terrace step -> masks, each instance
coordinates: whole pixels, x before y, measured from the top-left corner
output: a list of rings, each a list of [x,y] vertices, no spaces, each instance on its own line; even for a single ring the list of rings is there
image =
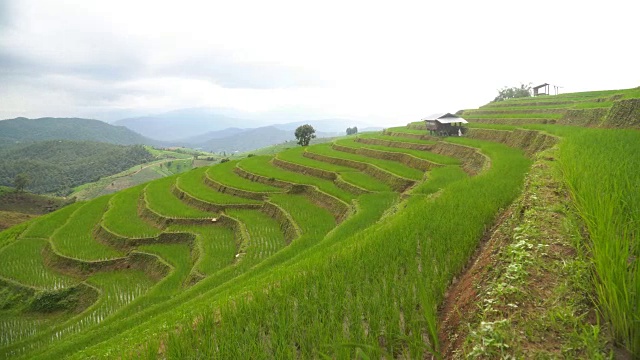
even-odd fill
[[[316,160],[351,167],[359,170],[377,179],[390,186],[394,191],[403,192],[415,184],[416,181],[404,178],[373,165],[367,163],[341,158],[327,156],[308,151],[303,156]]]
[[[442,166],[442,165],[423,159],[418,158],[412,155],[398,152],[394,152],[378,150],[362,147],[358,148],[340,145],[335,143],[332,146],[333,149],[344,152],[348,152],[378,159],[396,161],[409,167],[423,171],[428,171],[435,167]],[[357,139],[356,142],[360,142]]]

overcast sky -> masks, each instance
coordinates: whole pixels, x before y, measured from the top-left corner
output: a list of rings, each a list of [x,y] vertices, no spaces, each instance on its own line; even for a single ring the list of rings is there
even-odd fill
[[[562,86],[564,92],[640,87],[638,1],[512,1],[347,1],[277,1],[188,1],[0,0],[0,119],[17,117],[72,116],[109,120],[191,107],[227,107],[256,112],[283,109],[305,109],[310,115],[370,119],[381,125],[404,124],[434,112],[449,112],[476,107],[493,99],[501,86],[548,82]]]

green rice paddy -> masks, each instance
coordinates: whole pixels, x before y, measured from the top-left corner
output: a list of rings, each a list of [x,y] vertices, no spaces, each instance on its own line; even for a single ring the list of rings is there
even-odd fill
[[[448,142],[476,148],[490,159],[486,170],[472,177],[461,168],[461,159],[419,150],[363,143],[352,137],[329,143],[287,149],[275,155],[279,160],[336,174],[337,182],[273,165],[271,156],[253,156],[183,173],[69,207],[0,233],[0,358],[226,358],[426,358],[439,353],[438,308],[451,281],[461,273],[486,230],[491,227],[499,213],[519,195],[532,161],[523,150],[497,143],[468,138],[447,138]],[[558,165],[588,234],[589,254],[593,260],[593,281],[602,317],[614,330],[617,341],[634,354],[638,354],[640,291],[638,226],[640,174],[637,156],[619,156],[640,153],[638,131],[576,128],[548,125],[531,125],[527,127],[560,136]],[[552,99],[514,100],[510,106],[495,106],[516,115],[501,118],[531,119],[554,107],[590,108],[597,98],[614,96],[619,93],[600,92],[556,98],[560,104],[544,104]],[[236,174],[237,167],[255,177],[312,186],[349,206],[346,218],[337,220],[330,203],[316,192],[295,193],[290,186],[275,187]],[[394,192],[387,184],[355,168],[341,164],[339,158],[372,165],[396,176],[416,181],[416,185],[402,193]],[[424,172],[395,161],[338,150],[339,146],[394,154],[402,153],[443,165]],[[146,240],[126,253],[100,241],[94,234],[100,224],[123,238]],[[358,137],[402,143],[432,145],[439,141],[373,133]],[[263,193],[264,200],[255,200],[216,191],[206,178],[230,188]],[[157,227],[142,215],[145,207],[161,216],[181,220],[180,224]],[[199,210],[192,199],[220,205],[220,215]],[[425,130],[400,127],[387,129],[391,133],[425,136]],[[47,299],[51,313],[28,310],[28,305]],[[340,180],[370,191],[359,195],[337,186]],[[326,161],[308,158],[304,152],[325,155]],[[540,112],[516,112],[540,104]],[[517,125],[506,125],[499,129],[510,130]]]

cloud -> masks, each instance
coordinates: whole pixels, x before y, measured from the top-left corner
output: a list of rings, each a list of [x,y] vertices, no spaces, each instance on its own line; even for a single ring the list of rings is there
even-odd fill
[[[543,0],[528,8],[504,0],[431,2],[405,0],[397,3],[327,0],[317,4],[292,0],[208,2],[185,0],[178,4],[174,2],[111,0],[0,0],[0,116],[119,116],[129,111],[144,114],[176,108],[207,106],[235,107],[252,112],[295,106],[318,109],[341,116],[377,117],[407,122],[433,112],[480,106],[494,97],[497,88],[532,82],[558,83],[573,91],[638,86],[634,40],[635,13],[628,4],[615,0],[605,8],[582,3],[580,16],[575,16],[575,5]],[[594,43],[607,43],[607,49],[593,48]]]

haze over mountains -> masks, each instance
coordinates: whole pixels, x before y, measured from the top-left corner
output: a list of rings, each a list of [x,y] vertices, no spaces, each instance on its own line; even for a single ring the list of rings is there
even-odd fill
[[[161,147],[182,146],[216,152],[247,151],[295,139],[294,132],[297,127],[304,124],[310,124],[315,128],[317,137],[330,137],[344,134],[347,127],[357,126],[361,131],[381,129],[360,121],[341,119],[323,119],[299,120],[303,117],[296,113],[289,118],[284,114],[270,113],[250,113],[227,109],[197,108],[193,109],[182,109],[160,114],[142,117],[122,119],[110,124],[97,120],[74,118],[45,118],[35,119],[19,118],[0,121],[0,147],[18,143],[60,139],[65,140],[85,140],[127,145],[132,144],[142,144]]]
[[[294,139],[292,130],[303,124],[311,124],[316,130],[318,136],[331,136],[339,134],[344,134],[347,127],[356,126],[360,128],[367,128],[372,126],[364,122],[346,119],[323,118],[311,115],[306,118],[300,114],[289,112],[276,112],[254,113],[222,108],[194,108],[190,109],[181,109],[160,114],[119,120],[114,122],[115,125],[125,126],[149,138],[165,141],[178,141],[182,143],[201,143],[210,139],[223,138],[228,134],[235,135],[239,133],[239,129],[251,129],[269,126],[291,133],[290,139]],[[210,138],[204,139],[203,134],[212,133]]]

